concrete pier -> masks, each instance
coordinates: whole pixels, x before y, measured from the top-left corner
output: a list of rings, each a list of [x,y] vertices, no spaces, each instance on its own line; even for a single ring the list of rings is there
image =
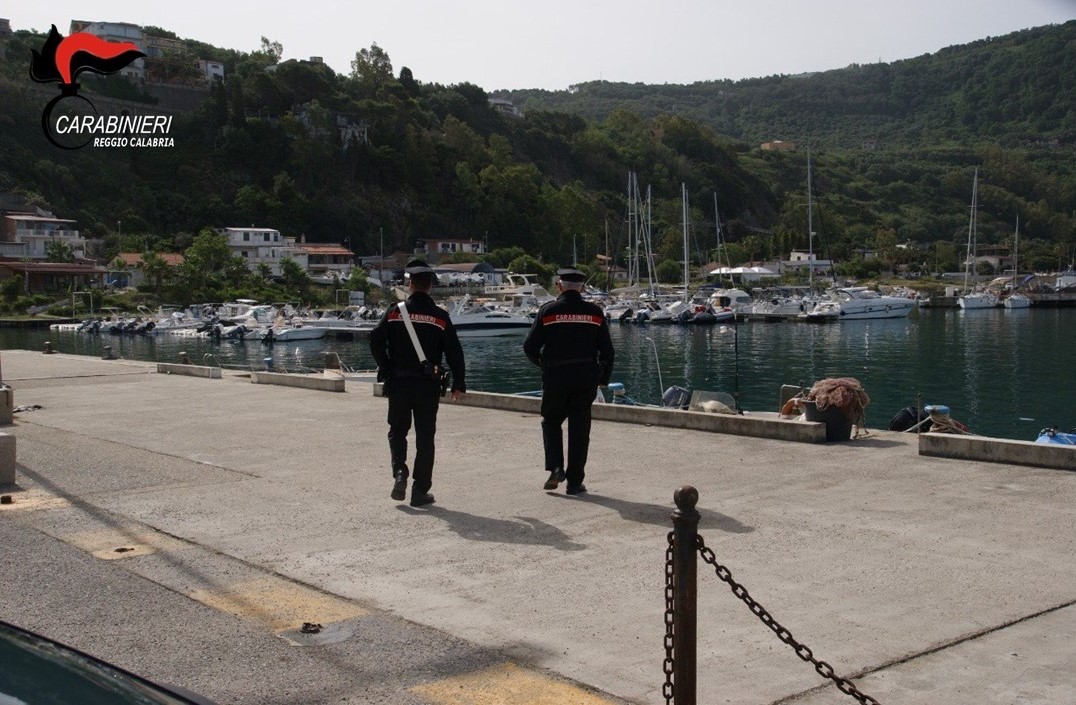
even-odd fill
[[[4,380],[33,411],[18,413],[7,432],[18,438],[19,473],[10,504],[0,504],[0,540],[6,549],[0,616],[152,678],[186,688],[222,703],[387,703],[391,705],[505,703],[662,704],[665,554],[675,489],[690,484],[699,490],[700,533],[721,563],[791,634],[864,692],[886,704],[1071,705],[1076,696],[1076,473],[1022,464],[1018,455],[988,461],[921,455],[917,436],[870,429],[869,436],[842,443],[794,442],[728,432],[595,419],[584,496],[545,491],[539,419],[532,408],[486,408],[477,394],[441,404],[432,507],[417,509],[391,500],[384,399],[373,395],[373,385],[351,383],[339,394],[260,383],[226,369],[220,381],[158,372],[155,364],[26,351],[4,351]],[[700,564],[698,594],[698,703],[817,705],[850,701],[777,639],[705,564]]]

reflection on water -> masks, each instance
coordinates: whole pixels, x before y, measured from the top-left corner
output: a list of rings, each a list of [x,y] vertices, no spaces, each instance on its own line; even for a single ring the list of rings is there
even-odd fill
[[[905,319],[826,324],[772,323],[757,322],[711,326],[640,326],[612,324],[612,334],[617,355],[613,380],[623,382],[628,395],[641,402],[658,403],[664,387],[679,385],[694,389],[739,392],[742,408],[776,412],[781,384],[810,384],[825,377],[848,376],[858,378],[872,400],[867,409],[868,426],[883,429],[898,410],[917,402],[949,405],[954,416],[980,434],[1033,441],[1040,427],[1054,424],[1066,429],[1076,427],[1076,409],[1067,401],[1072,391],[1070,377],[1076,355],[1076,309],[996,310],[918,310]],[[330,339],[274,344],[221,342],[163,334],[149,337],[91,336],[70,332],[0,328],[0,347],[42,350],[47,339],[60,352],[100,356],[104,345],[111,345],[115,356],[137,359],[175,361],[182,350],[197,364],[249,365],[260,370],[268,356],[278,368],[322,367],[326,350],[335,351],[348,367],[371,370],[374,364],[365,340]],[[463,338],[468,367],[468,388],[503,393],[539,389],[540,373],[522,354],[523,335],[501,338]]]

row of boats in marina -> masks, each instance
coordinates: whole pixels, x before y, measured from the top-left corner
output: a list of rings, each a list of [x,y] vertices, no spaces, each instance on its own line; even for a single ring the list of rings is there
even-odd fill
[[[692,295],[659,293],[653,288],[634,287],[604,292],[588,288],[585,297],[603,307],[608,321],[623,324],[657,324],[710,325],[745,320],[795,320],[818,323],[903,318],[918,306],[927,305],[927,298],[908,288],[885,293],[861,286],[832,287],[823,295],[803,287],[773,287],[756,290],[754,296],[739,288],[717,288],[704,286]],[[248,298],[225,304],[204,304],[183,309],[163,307],[156,312],[143,308],[133,317],[112,313],[69,324],[55,324],[52,328],[118,335],[155,335],[163,333],[226,340],[258,341],[266,344],[317,339],[327,335],[364,334],[374,327],[384,311],[375,307],[349,306],[341,310],[306,310],[287,304],[260,304]],[[508,287],[489,287],[480,295],[471,294],[450,298],[445,304],[460,337],[526,334],[539,307],[555,298],[527,275],[512,275],[520,284]],[[1027,308],[1031,298],[1017,291],[1002,299],[989,292],[970,292],[958,298],[961,309],[999,308]]]
[[[255,300],[241,299],[234,302],[221,304],[206,304],[186,308],[164,307],[154,312],[142,307],[137,315],[129,316],[113,313],[106,316],[92,317],[75,324],[53,324],[52,329],[66,329],[91,334],[134,335],[151,335],[168,334],[224,340],[260,341],[266,344],[318,339],[333,331],[356,331],[373,327],[380,313],[364,306],[351,306],[341,311],[304,311],[290,305],[258,304]]]

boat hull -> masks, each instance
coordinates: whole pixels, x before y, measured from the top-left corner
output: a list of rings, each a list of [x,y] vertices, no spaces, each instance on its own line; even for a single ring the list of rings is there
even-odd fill
[[[838,320],[844,321],[878,319],[889,319],[906,317],[915,306],[914,302],[909,301],[907,304],[902,303],[894,305],[890,305],[882,308],[856,311],[843,311]]]
[[[959,307],[964,310],[975,310],[996,308],[998,305],[997,300],[992,297],[973,295],[960,297],[958,300]]]
[[[458,337],[486,337],[520,335],[525,335],[533,325],[529,322],[512,322],[481,322],[453,323]]]

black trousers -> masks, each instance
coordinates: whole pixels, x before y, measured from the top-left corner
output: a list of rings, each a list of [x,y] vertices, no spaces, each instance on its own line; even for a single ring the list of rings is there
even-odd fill
[[[546,471],[563,468],[569,485],[582,484],[585,474],[585,467],[588,455],[591,424],[591,406],[596,396],[597,386],[592,384],[577,386],[543,386],[541,407],[543,439]],[[566,418],[568,422],[568,464],[564,464],[562,425]]]
[[[437,383],[418,378],[399,378],[390,380],[388,396],[388,437],[393,475],[403,472],[407,476],[407,435],[414,420],[415,434],[415,456],[414,460],[412,494],[427,493],[432,485],[432,474],[435,456],[436,419],[439,405],[440,391]]]

